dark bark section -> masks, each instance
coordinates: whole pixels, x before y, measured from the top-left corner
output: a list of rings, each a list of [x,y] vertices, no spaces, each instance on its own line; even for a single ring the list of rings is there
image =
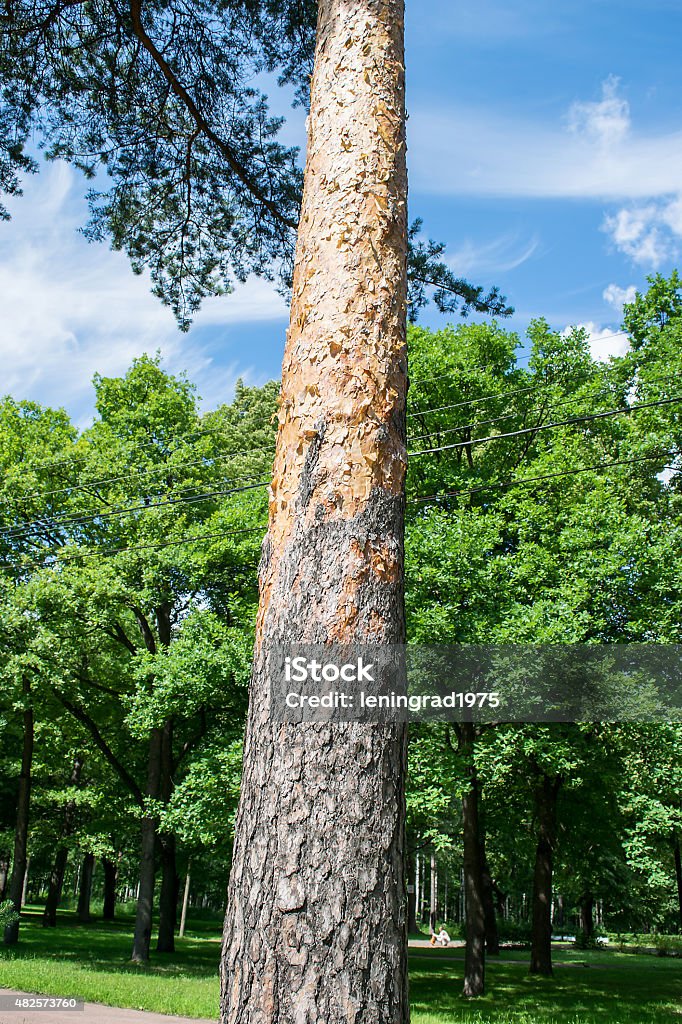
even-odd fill
[[[471,998],[483,995],[485,987],[485,958],[486,924],[483,882],[481,864],[479,785],[474,760],[475,727],[470,723],[463,723],[460,728],[460,750],[467,760],[467,769],[469,773],[469,785],[462,797],[463,821],[463,865],[466,907],[464,989],[464,997]]]
[[[136,962],[145,963],[149,958],[153,916],[153,907],[155,874],[156,827],[157,823],[152,811],[148,809],[143,816],[141,828],[139,882],[139,887],[133,943],[131,959]],[[156,728],[151,732],[148,765],[147,796],[153,799],[158,799],[160,787],[162,744],[163,730]]]
[[[91,919],[90,907],[95,858],[93,853],[89,852],[84,856],[81,868],[77,909],[77,918],[82,923],[88,923]]]
[[[23,681],[23,694],[26,705],[23,714],[23,738],[22,759],[17,798],[17,810],[14,847],[12,862],[12,870],[8,895],[16,913],[20,913],[26,872],[28,855],[27,851],[30,808],[31,777],[34,742],[34,720],[33,709],[30,703],[30,682],[26,676]],[[4,945],[13,945],[17,943],[19,935],[19,920],[9,924],[4,931]]]
[[[102,863],[104,882],[103,915],[103,920],[112,922],[115,918],[116,896],[116,885],[118,869],[116,863],[108,858],[102,857]]]
[[[532,940],[530,973],[552,976],[552,952],[551,948],[552,926],[551,920],[554,849],[556,838],[557,800],[562,782],[561,778],[554,778],[543,775],[536,789],[536,805],[538,825],[538,833],[534,877],[532,919]]]

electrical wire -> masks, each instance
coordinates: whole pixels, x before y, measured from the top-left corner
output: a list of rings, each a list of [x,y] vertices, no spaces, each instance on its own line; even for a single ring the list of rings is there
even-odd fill
[[[526,435],[530,433],[536,434],[549,429],[586,422],[590,422],[620,415],[628,415],[642,409],[658,407],[671,404],[682,400],[682,395],[671,398],[635,405],[629,407],[592,414],[580,417],[574,417],[564,420],[504,433],[489,436],[418,451],[410,453],[410,457],[415,458],[423,455],[439,453],[479,444]]]

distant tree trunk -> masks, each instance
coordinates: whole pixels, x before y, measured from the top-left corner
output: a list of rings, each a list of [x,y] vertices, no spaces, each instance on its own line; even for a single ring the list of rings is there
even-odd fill
[[[556,923],[558,928],[563,932],[565,921],[565,901],[563,895],[557,895],[556,918]]]
[[[594,898],[591,893],[587,892],[582,895],[580,902],[580,926],[582,931],[587,939],[591,939],[594,935]]]
[[[172,953],[175,949],[174,937],[177,919],[178,880],[176,864],[176,843],[175,836],[168,834],[159,835],[162,877],[159,904],[159,925],[157,947],[157,951],[161,953]]]
[[[26,865],[23,882],[21,898],[21,908],[23,909],[27,902],[28,887],[30,871],[31,855],[29,854],[26,860]]]
[[[34,721],[33,710],[30,704],[30,682],[27,676],[23,678],[23,693],[25,704],[23,715],[23,738],[22,759],[17,798],[17,808],[14,847],[12,862],[12,870],[9,888],[9,898],[17,915],[21,910],[28,859],[27,848],[30,805],[32,759],[34,746]],[[17,943],[19,934],[19,920],[5,927],[4,934],[4,945],[13,945]]]
[[[79,891],[77,907],[77,918],[82,923],[88,923],[91,919],[90,906],[95,858],[93,853],[89,852],[84,855],[81,869]]]
[[[69,853],[68,847],[60,846],[56,854],[49,881],[47,897],[42,919],[43,927],[55,927],[57,923],[57,909],[61,900],[64,877]]]
[[[9,854],[0,854],[0,902],[5,901],[6,895],[7,885],[9,874],[10,859]]]
[[[682,933],[682,858],[680,838],[676,833],[674,841],[674,855],[676,876],[679,916],[679,924],[680,930]]]
[[[71,835],[74,826],[77,802],[71,798],[64,807],[61,833],[62,842],[55,855],[55,859],[49,880],[48,891],[42,922],[44,927],[55,927],[57,923],[57,909],[61,900],[65,871],[68,860],[69,849],[63,842]],[[70,780],[71,786],[78,786],[83,762],[79,753],[74,759]]]
[[[159,836],[162,878],[159,906],[159,925],[157,945],[157,951],[163,953],[172,953],[175,949],[174,939],[177,920],[178,879],[176,863],[176,837],[169,833],[164,833]],[[160,782],[161,798],[165,805],[169,802],[173,787],[173,721],[170,717],[164,724],[161,755],[161,778]]]
[[[437,867],[435,853],[432,852],[430,858],[430,899],[429,922],[429,930],[431,934],[435,931],[437,919]]]
[[[414,854],[408,854],[406,857],[406,877],[408,881],[407,890],[407,906],[408,924],[407,922],[408,933],[412,934],[418,931],[416,912],[417,902],[416,879],[416,860]]]
[[[155,877],[156,819],[152,810],[143,815],[141,830],[139,883],[133,944],[131,959],[136,962],[145,962],[149,959],[153,914],[153,905]],[[153,799],[158,799],[160,786],[161,766],[162,728],[155,728],[151,731],[148,763],[147,796]]]
[[[315,71],[312,84],[305,184],[299,231],[291,316],[283,367],[279,426],[271,492],[269,529],[260,569],[260,602],[242,781],[223,947],[221,1018],[225,1024],[289,1024],[296,1022],[400,1024],[408,1019],[403,863],[406,727],[374,723],[284,724],[271,720],[268,685],[278,645],[300,642],[402,644],[405,638],[403,588],[406,362],[406,189],[404,93],[404,0],[320,0]]]
[[[186,924],[189,901],[191,878],[191,861],[189,859],[186,873],[182,907],[179,931],[179,936],[184,938]]]
[[[484,830],[481,826],[481,868],[482,886],[485,920],[486,952],[488,956],[500,956],[500,944],[495,905],[493,881],[491,876],[490,869],[485,851],[485,835]]]
[[[469,999],[485,994],[485,955],[486,925],[481,857],[479,814],[479,786],[474,759],[475,727],[470,723],[463,723],[460,728],[461,749],[468,761],[469,784],[462,797],[463,815],[463,866],[465,897],[465,962],[463,995]]]
[[[535,865],[532,914],[532,941],[530,973],[552,976],[552,952],[551,948],[552,928],[551,918],[553,871],[553,859],[556,831],[557,798],[562,779],[543,776],[536,789],[536,804],[538,823],[538,836]]]
[[[116,863],[108,858],[102,857],[102,863],[104,882],[103,915],[103,920],[112,922],[115,918],[116,896],[116,885],[118,868]]]

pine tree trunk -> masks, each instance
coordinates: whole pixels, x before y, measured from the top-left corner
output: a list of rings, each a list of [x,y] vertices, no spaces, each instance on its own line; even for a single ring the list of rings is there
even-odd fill
[[[93,875],[95,859],[93,853],[89,852],[83,858],[81,871],[77,909],[77,918],[82,924],[91,921],[90,906]]]
[[[153,914],[153,907],[155,876],[156,820],[153,813],[146,813],[142,819],[141,832],[139,878],[135,926],[131,959],[136,962],[144,963],[149,959]],[[162,729],[156,728],[151,732],[148,765],[147,796],[156,800],[159,796],[161,769]]]
[[[23,900],[25,879],[27,874],[28,857],[27,852],[30,805],[31,776],[34,741],[34,721],[33,710],[30,704],[30,682],[26,676],[23,681],[23,693],[26,704],[23,714],[23,740],[22,759],[17,798],[17,808],[12,869],[8,895],[16,913],[20,912]],[[4,945],[13,945],[17,943],[19,934],[19,920],[5,927],[4,934]]]
[[[437,877],[435,853],[432,852],[430,858],[430,893],[429,916],[429,930],[431,934],[435,931],[437,920]]]
[[[104,880],[103,912],[102,916],[104,921],[113,921],[115,918],[116,896],[117,864],[108,858],[102,857],[102,864]]]
[[[463,723],[460,730],[462,752],[469,761],[470,783],[462,798],[463,814],[463,867],[465,898],[465,961],[463,994],[467,999],[483,995],[485,987],[485,950],[486,928],[480,848],[479,799],[479,786],[473,759],[475,734],[472,723]]]
[[[392,725],[345,723],[282,725],[270,717],[268,683],[275,646],[294,642],[404,643],[403,561],[406,365],[406,179],[404,125],[404,0],[321,0],[309,123],[309,142],[291,314],[283,367],[280,420],[271,493],[270,520],[260,571],[260,602],[241,790],[223,948],[221,1018],[224,1024],[287,1024],[323,1021],[327,1024],[400,1024],[407,1020],[405,900],[403,870],[405,727]]]
[[[538,821],[538,838],[536,850],[532,912],[532,940],[530,973],[552,976],[552,952],[551,948],[552,928],[551,916],[553,872],[553,857],[556,829],[557,798],[561,781],[543,775],[536,791],[536,801]]]

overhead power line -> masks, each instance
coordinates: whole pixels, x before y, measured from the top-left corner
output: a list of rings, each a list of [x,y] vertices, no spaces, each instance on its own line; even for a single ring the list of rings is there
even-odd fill
[[[628,415],[643,409],[668,405],[682,400],[682,395],[667,399],[660,400],[578,417],[574,417],[564,420],[489,436],[432,448],[410,453],[412,458],[461,448],[492,441],[511,438],[558,428],[558,427],[599,420],[620,415]]]
[[[415,503],[436,502],[489,490],[502,489],[542,482],[561,477],[581,474],[619,466],[632,465],[644,462],[657,461],[670,453],[659,453],[652,455],[636,457],[630,459],[614,460],[607,463],[598,463],[585,467],[562,471],[558,471],[533,477],[517,478],[513,480],[482,484],[477,486],[458,490],[413,498],[407,503]],[[679,470],[679,467],[667,465],[661,468],[667,470]]]

